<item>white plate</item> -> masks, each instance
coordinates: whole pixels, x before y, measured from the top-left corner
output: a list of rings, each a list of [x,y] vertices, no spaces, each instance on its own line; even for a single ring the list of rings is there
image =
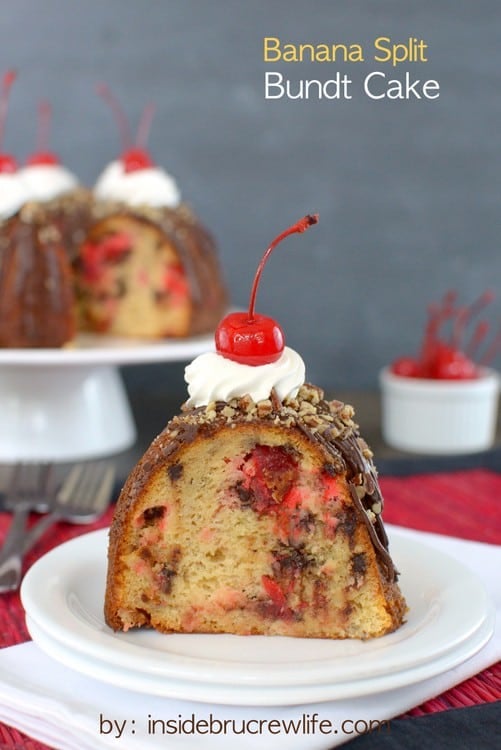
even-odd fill
[[[78,335],[74,343],[67,348],[25,349],[0,349],[0,366],[19,367],[69,367],[77,365],[119,365],[188,360],[214,348],[214,334],[210,334],[181,339],[150,340],[115,337],[82,333]]]
[[[106,626],[102,615],[106,568],[107,531],[98,531],[65,543],[42,558],[30,569],[23,582],[21,593],[32,638],[49,654],[71,668],[112,684],[147,693],[194,700],[244,705],[287,705],[361,696],[408,685],[436,675],[461,663],[478,651],[491,637],[494,624],[493,610],[480,582],[472,573],[448,557],[426,546],[393,533],[391,537],[392,554],[401,572],[401,585],[410,607],[407,623],[389,636],[364,642],[253,636],[161,634],[146,630],[115,633]]]

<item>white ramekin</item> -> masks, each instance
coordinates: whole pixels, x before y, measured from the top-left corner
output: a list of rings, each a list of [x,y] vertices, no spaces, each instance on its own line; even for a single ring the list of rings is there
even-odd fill
[[[480,452],[492,446],[496,432],[500,376],[495,370],[485,368],[479,378],[472,380],[436,380],[405,377],[393,374],[388,367],[381,371],[379,379],[382,395],[382,430],[385,441],[391,446],[401,450],[429,454],[459,454]]]

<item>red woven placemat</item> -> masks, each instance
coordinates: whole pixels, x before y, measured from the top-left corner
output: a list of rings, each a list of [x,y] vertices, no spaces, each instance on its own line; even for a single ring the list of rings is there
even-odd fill
[[[443,474],[433,474],[405,477],[381,477],[380,481],[385,501],[384,521],[412,528],[501,545],[501,475],[485,469],[476,469]],[[405,714],[402,719],[459,707],[464,707],[501,700],[501,664],[497,663],[479,674]],[[24,642],[29,639],[18,591],[0,596],[0,648]],[[43,538],[26,559],[26,568],[43,554],[59,544],[83,533],[106,527],[110,523],[112,512],[111,508],[99,522],[83,528],[64,523],[58,524],[47,538]],[[47,747],[30,739],[13,729],[0,724],[0,750],[47,750]],[[4,537],[9,519],[8,514],[0,514],[0,543]]]
[[[405,477],[380,477],[380,484],[385,500],[384,515],[385,521],[415,529],[494,544],[501,544],[501,475],[485,469],[475,469],[442,474],[429,474]]]

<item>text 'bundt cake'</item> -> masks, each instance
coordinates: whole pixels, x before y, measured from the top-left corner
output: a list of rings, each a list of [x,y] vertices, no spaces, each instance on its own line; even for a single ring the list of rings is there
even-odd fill
[[[371,453],[353,421],[353,409],[337,401],[326,401],[322,390],[304,382],[304,365],[298,354],[284,345],[280,327],[269,318],[254,314],[255,282],[248,313],[232,313],[222,321],[216,332],[217,352],[199,356],[185,369],[190,399],[153,443],[131,473],[121,493],[111,526],[105,604],[105,620],[114,631],[146,626],[165,632],[231,633],[333,638],[370,638],[394,631],[403,622],[406,606],[398,585],[381,516],[383,504]],[[307,216],[273,242],[295,232],[302,232],[317,219]]]

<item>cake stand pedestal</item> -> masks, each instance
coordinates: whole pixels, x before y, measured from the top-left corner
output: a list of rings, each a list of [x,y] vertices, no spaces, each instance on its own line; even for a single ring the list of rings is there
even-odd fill
[[[51,461],[67,461],[82,460],[117,453],[128,448],[134,443],[136,435],[135,426],[121,377],[114,366],[89,366],[81,365],[60,371],[53,367],[28,368],[20,366],[0,369],[0,461],[11,462],[22,460]]]
[[[136,428],[123,382],[119,370],[119,365],[188,360],[200,353],[213,349],[213,336],[208,336],[178,341],[150,342],[87,336],[81,336],[74,347],[61,350],[0,350],[0,463],[51,461],[49,462],[69,462],[102,457],[122,452],[135,444]]]

